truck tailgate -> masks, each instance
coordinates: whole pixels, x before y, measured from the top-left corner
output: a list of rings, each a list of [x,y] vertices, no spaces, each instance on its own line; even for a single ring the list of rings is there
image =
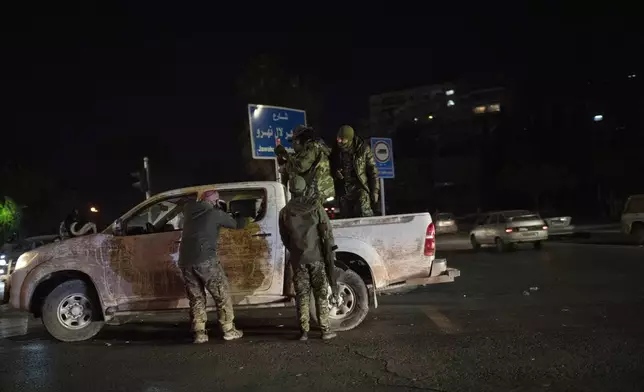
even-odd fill
[[[424,256],[424,249],[427,226],[432,222],[429,213],[419,213],[417,214],[410,214],[339,220],[332,221],[336,242],[341,243],[343,238],[358,240],[368,246],[374,248],[380,260],[368,260],[373,269],[382,267],[383,271],[374,271],[376,287],[383,287],[406,281],[413,278],[430,277],[434,256]]]

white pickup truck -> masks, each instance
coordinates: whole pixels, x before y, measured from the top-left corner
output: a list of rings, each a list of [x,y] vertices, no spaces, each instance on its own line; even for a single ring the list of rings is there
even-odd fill
[[[277,182],[247,182],[194,187],[164,192],[146,200],[123,215],[102,233],[70,239],[38,248],[21,255],[11,276],[5,300],[15,308],[28,311],[41,318],[50,335],[62,341],[77,341],[89,339],[99,332],[105,323],[118,324],[124,320],[123,316],[144,312],[183,309],[188,307],[181,274],[177,264],[182,225],[182,206],[205,190],[217,189],[232,211],[238,211],[250,221],[244,230],[222,230],[218,251],[219,256],[228,276],[234,305],[238,308],[261,308],[293,306],[294,302],[286,252],[278,233],[278,213],[287,201],[284,187]],[[377,294],[394,289],[453,281],[461,272],[448,267],[445,259],[435,259],[434,226],[428,213],[419,213],[379,217],[333,220],[341,303],[331,309],[332,328],[339,330],[353,329],[363,321],[371,307],[377,307]]]

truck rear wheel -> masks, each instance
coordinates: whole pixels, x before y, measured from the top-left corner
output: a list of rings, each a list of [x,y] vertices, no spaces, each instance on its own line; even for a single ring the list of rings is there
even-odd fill
[[[51,335],[58,340],[66,342],[82,341],[92,338],[102,329],[104,322],[100,320],[102,314],[100,303],[96,297],[95,293],[84,281],[76,279],[66,281],[58,286],[46,297],[42,309],[42,318],[44,326]]]
[[[369,310],[368,291],[366,285],[361,277],[356,273],[349,269],[345,271],[337,267],[335,269],[341,302],[339,306],[332,306],[329,304],[330,311],[329,318],[331,329],[335,331],[346,331],[354,328],[361,324],[366,317]],[[316,305],[313,296],[311,296],[310,311],[311,318],[319,325],[317,317]]]

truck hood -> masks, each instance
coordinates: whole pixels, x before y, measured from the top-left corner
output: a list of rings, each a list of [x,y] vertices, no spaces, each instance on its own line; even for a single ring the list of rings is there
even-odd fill
[[[80,237],[72,238],[58,242],[45,245],[26,252],[35,255],[33,259],[27,267],[29,269],[45,262],[48,262],[54,259],[64,259],[74,257],[79,254],[84,254],[91,249],[97,249],[107,240],[113,237],[112,235],[99,233]]]

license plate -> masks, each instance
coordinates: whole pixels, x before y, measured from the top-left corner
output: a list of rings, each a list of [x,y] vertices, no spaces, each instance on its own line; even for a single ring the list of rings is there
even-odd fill
[[[536,233],[523,233],[524,238],[525,237],[535,236],[538,234]]]
[[[524,231],[528,231],[528,228],[522,227],[518,229],[520,230],[519,231],[523,232]]]

